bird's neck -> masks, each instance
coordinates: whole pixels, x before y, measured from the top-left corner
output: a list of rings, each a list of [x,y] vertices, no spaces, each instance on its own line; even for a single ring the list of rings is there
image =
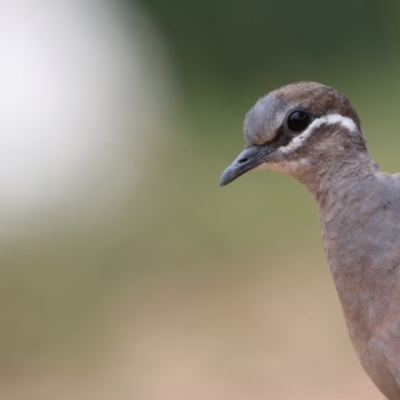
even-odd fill
[[[325,250],[336,284],[345,287],[352,284],[353,277],[359,278],[365,265],[360,260],[365,252],[365,248],[368,244],[369,238],[365,232],[374,232],[367,229],[378,203],[380,187],[381,183],[376,174],[376,165],[366,151],[340,161],[331,162],[327,160],[317,165],[308,173],[298,179],[306,185],[318,204],[320,220]],[[337,278],[344,281],[337,283]]]
[[[369,339],[378,318],[384,319],[391,305],[383,303],[384,294],[393,284],[393,266],[399,263],[398,251],[399,243],[395,242],[400,224],[399,206],[393,192],[395,186],[399,185],[398,180],[392,175],[375,172],[376,166],[367,152],[335,165],[323,164],[314,177],[306,176],[300,179],[308,188],[318,203],[325,252],[342,305],[352,339],[357,350],[361,349]],[[380,229],[383,223],[385,230]]]
[[[351,337],[353,329],[363,332],[368,332],[372,323],[368,316],[368,309],[377,290],[382,289],[376,286],[376,280],[371,278],[386,273],[381,252],[381,241],[387,238],[377,238],[375,226],[379,225],[380,193],[385,192],[385,186],[389,184],[375,173],[376,166],[369,154],[365,152],[335,163],[323,162],[318,168],[313,170],[313,176],[303,176],[300,180],[306,185],[318,204],[325,252],[346,317]],[[358,328],[349,325],[359,324]]]
[[[362,201],[364,192],[368,190],[368,186],[374,182],[375,174],[377,170],[377,165],[372,159],[368,152],[359,153],[355,152],[352,156],[346,155],[343,159],[337,158],[329,160],[316,161],[305,173],[298,177],[298,180],[306,186],[317,202],[320,212],[328,215],[340,213],[343,209],[343,205],[351,202]]]

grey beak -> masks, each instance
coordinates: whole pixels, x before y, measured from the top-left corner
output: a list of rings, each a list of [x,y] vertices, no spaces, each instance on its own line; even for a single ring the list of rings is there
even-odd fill
[[[220,179],[220,187],[224,186],[228,184],[245,173],[255,168],[264,162],[264,158],[274,150],[274,148],[267,146],[253,146],[249,147],[242,151],[232,164],[224,171]]]

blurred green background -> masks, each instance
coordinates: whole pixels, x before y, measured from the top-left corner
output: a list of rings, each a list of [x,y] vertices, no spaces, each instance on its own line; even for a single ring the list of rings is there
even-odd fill
[[[150,150],[144,154],[145,169],[138,184],[130,189],[113,213],[100,224],[82,228],[78,222],[44,218],[24,228],[23,234],[0,243],[1,286],[0,395],[1,399],[133,399],[137,400],[290,399],[324,400],[361,398],[365,400],[382,398],[361,369],[350,344],[322,248],[316,207],[306,190],[290,178],[270,171],[250,173],[222,190],[218,186],[220,174],[243,147],[241,126],[245,114],[260,96],[282,85],[299,80],[319,81],[343,92],[357,109],[374,158],[388,172],[399,170],[400,46],[400,4],[394,0],[252,1],[236,0],[144,0],[115,3],[122,24],[135,24],[134,12],[140,12],[152,30],[142,30],[139,36],[155,36],[165,64],[154,61],[154,77],[165,69],[170,89],[166,96],[173,105],[162,126],[162,136],[149,134]],[[132,136],[132,154],[142,150]],[[88,2],[86,6],[96,11],[97,2]]]

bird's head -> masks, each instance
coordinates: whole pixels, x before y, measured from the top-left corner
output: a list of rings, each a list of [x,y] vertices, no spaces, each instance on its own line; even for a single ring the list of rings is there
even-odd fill
[[[367,152],[366,143],[360,127],[360,122],[356,113],[347,98],[334,89],[315,82],[301,82],[288,85],[278,89],[261,98],[247,114],[244,123],[244,135],[247,146],[221,176],[220,185],[224,186],[250,170],[268,168],[277,170],[298,178],[307,171],[322,163],[339,162],[360,152]]]

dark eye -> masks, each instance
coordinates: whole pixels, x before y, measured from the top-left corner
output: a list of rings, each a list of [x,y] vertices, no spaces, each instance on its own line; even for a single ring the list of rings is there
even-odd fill
[[[302,111],[295,111],[289,115],[288,120],[288,126],[292,131],[297,132],[304,130],[309,124],[310,120],[309,115],[306,113]]]

